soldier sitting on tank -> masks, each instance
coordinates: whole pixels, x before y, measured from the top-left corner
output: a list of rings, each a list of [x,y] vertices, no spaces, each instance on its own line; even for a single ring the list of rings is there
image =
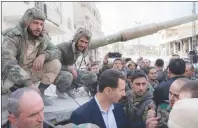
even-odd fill
[[[157,109],[157,116],[159,117],[161,117],[158,123],[158,127],[161,128],[168,128],[167,125],[168,120],[169,116],[169,114],[172,108],[175,103],[175,102],[179,100],[179,96],[180,90],[184,84],[190,81],[189,79],[185,78],[179,78],[173,82],[170,87],[169,94],[169,101],[165,101],[158,106]],[[156,113],[154,109],[152,109],[148,111],[147,119],[153,117],[155,117],[156,115]]]
[[[7,92],[7,90],[14,91],[19,88],[26,87],[30,87],[40,92],[43,99],[45,105],[52,105],[52,101],[44,95],[45,90],[52,84],[56,85],[58,90],[65,91],[61,89],[65,87],[65,83],[64,79],[67,77],[63,75],[65,74],[60,73],[61,65],[59,60],[60,54],[59,50],[53,45],[48,34],[44,30],[45,14],[34,8],[31,8],[26,11],[18,25],[15,27],[4,31],[3,33],[4,39],[2,43],[2,72],[4,75],[3,80],[2,91]],[[41,81],[37,89],[35,83]]]
[[[155,106],[154,103],[153,99],[152,101],[153,95],[150,90],[149,92],[148,86],[148,82],[146,74],[141,70],[135,69],[131,74],[131,79],[130,84],[131,82],[131,87],[132,89],[127,91],[125,101],[120,101],[124,108],[125,112],[127,116],[131,122],[142,122],[146,121],[147,113],[150,108],[151,105]]]
[[[96,82],[97,80],[97,76],[96,74],[92,72],[79,70],[79,68],[77,69],[76,70],[73,66],[75,63],[78,57],[82,55],[83,57],[81,58],[84,58],[88,53],[88,47],[90,42],[91,36],[91,34],[87,29],[83,28],[79,28],[75,34],[72,40],[68,42],[64,42],[57,45],[58,48],[61,53],[60,62],[61,60],[62,66],[61,71],[66,71],[65,74],[66,76],[64,80],[66,82],[66,86],[69,87],[72,85],[76,84],[79,86],[84,86],[85,90],[87,90],[88,86]],[[74,93],[71,92],[73,91],[68,91],[69,96],[74,97],[75,97]],[[67,97],[66,94],[65,97]],[[64,99],[64,96],[63,97]]]

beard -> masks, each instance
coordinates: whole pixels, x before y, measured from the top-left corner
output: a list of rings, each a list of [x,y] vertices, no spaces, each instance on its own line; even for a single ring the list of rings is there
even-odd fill
[[[36,35],[33,33],[33,29],[32,31],[28,26],[27,31],[28,33],[31,37],[36,38],[41,34],[38,35]],[[34,31],[35,31],[35,30],[34,29]]]

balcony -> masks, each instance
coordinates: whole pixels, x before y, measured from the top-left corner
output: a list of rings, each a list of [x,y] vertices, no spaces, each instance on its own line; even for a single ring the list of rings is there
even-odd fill
[[[46,15],[47,20],[51,21],[53,23],[58,26],[62,25],[61,24],[61,19],[62,15],[61,17],[62,14],[60,14],[53,8],[52,8],[46,4],[44,4],[44,11]]]
[[[17,24],[20,20],[23,15],[28,8],[32,8],[29,5],[23,2],[2,2],[2,16],[5,23],[10,25],[6,26],[3,26],[3,29],[16,26]],[[43,8],[46,10],[44,10],[47,15],[47,20],[45,22],[45,28],[47,32],[49,32],[50,35],[54,36],[58,35],[62,35],[66,33],[60,28],[59,29],[60,21],[61,20],[57,20],[57,14],[52,12],[54,11],[53,10],[49,8],[45,5],[46,7]],[[15,8],[18,7],[20,7],[16,9],[12,9]]]

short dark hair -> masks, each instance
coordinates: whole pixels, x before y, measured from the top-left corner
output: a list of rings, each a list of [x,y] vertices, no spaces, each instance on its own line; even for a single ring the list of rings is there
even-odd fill
[[[130,77],[133,71],[132,70],[128,70],[130,71],[127,71],[127,78]]]
[[[104,71],[101,75],[99,81],[99,92],[103,92],[106,87],[117,88],[118,86],[118,80],[121,79],[125,80],[125,78],[123,74],[119,71],[114,69],[108,69]]]
[[[156,66],[160,67],[164,67],[164,60],[162,59],[157,59],[155,63]]]
[[[113,62],[113,66],[114,65],[115,61],[121,61],[122,64],[123,62],[121,58],[116,58]]]
[[[144,71],[142,70],[136,69],[131,73],[130,80],[131,78],[131,82],[132,82],[136,79],[143,77],[147,79],[147,77]]]
[[[131,58],[125,58],[125,61],[126,63],[132,60]]]
[[[181,57],[177,54],[172,54],[172,57],[175,56]]]
[[[148,59],[144,59],[143,61],[148,60],[150,64],[152,62]]]
[[[147,76],[149,74],[150,70],[155,69],[157,68],[153,66],[152,66],[148,68],[146,72]]]
[[[96,62],[93,62],[90,67],[92,67],[98,65],[100,65]]]
[[[190,92],[191,94],[191,98],[198,98],[198,80],[192,80],[184,84],[180,90],[180,92]]]
[[[185,61],[182,59],[178,58],[176,59],[172,59],[169,64],[168,67],[172,74],[177,75],[181,75],[185,73],[186,65],[185,66]]]

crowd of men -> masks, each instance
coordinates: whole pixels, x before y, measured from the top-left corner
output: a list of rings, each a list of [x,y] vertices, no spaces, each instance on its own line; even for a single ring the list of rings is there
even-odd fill
[[[141,57],[135,62],[132,57],[125,59],[121,57],[116,57],[111,65],[109,60],[110,56],[109,53],[104,57],[102,68],[99,63],[94,62],[89,65],[86,70],[82,70],[73,66],[80,55],[84,57],[87,55],[89,43],[91,38],[91,33],[87,30],[83,28],[78,29],[71,42],[64,42],[55,46],[50,40],[49,36],[44,30],[45,15],[34,7],[26,11],[18,25],[3,32],[2,53],[2,93],[11,93],[7,103],[7,109],[9,113],[7,122],[4,127],[9,128],[43,128],[52,127],[45,121],[43,112],[44,106],[49,106],[54,104],[45,94],[45,90],[52,84],[56,85],[56,93],[59,98],[65,99],[69,96],[75,98],[75,94],[73,93],[72,89],[80,87],[84,87],[87,93],[92,99],[78,108],[71,114],[70,121],[73,124],[68,124],[64,126],[54,126],[57,127],[65,127],[72,128],[76,127],[87,128],[176,128],[198,128],[198,81],[197,62],[185,61],[177,55],[173,55],[167,67],[164,67],[164,63],[163,59],[157,59],[154,65],[151,65],[151,60]],[[38,88],[35,84],[40,81]],[[196,59],[196,54],[192,58]]]

